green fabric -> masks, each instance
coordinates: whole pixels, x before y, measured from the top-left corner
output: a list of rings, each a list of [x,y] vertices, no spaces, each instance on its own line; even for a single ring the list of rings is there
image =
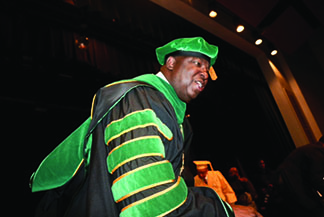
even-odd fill
[[[84,139],[87,133],[88,129],[91,120],[89,117],[85,122],[68,137],[47,156],[42,162],[36,171],[32,176],[32,192],[35,192],[55,188],[63,185],[72,178],[80,166],[83,162],[83,151]]]
[[[165,155],[164,147],[162,142],[159,136],[146,136],[128,141],[127,142],[122,144],[111,151],[111,152],[108,156],[107,161],[108,169],[110,173],[113,173],[118,167],[127,162],[131,159],[133,160],[140,157],[145,156],[151,156],[160,155],[164,157]]]
[[[121,212],[120,217],[131,217],[138,216],[145,217],[160,216],[165,215],[172,211],[184,203],[187,197],[188,192],[187,187],[185,183],[181,177],[180,182],[175,184],[177,186],[171,186],[169,189],[165,190],[167,192],[161,192],[164,194],[156,193],[156,197],[149,198],[149,200],[145,200],[142,202],[136,203]]]
[[[31,188],[32,192],[47,190],[59,187],[67,183],[74,175],[84,161],[87,166],[90,161],[90,156],[92,140],[92,134],[90,134],[86,145],[84,145],[91,119],[89,117],[84,123],[61,143],[44,159],[36,171],[31,177]],[[182,123],[187,105],[179,99],[171,85],[156,76],[152,74],[148,75],[140,76],[134,79],[120,81],[114,83],[120,83],[136,81],[141,81],[150,84],[164,94],[174,108],[179,123]],[[172,132],[158,119],[153,111],[152,111],[145,114],[152,113],[149,116],[153,118],[151,124],[155,124],[160,132],[164,134],[168,139],[172,139]],[[106,114],[132,89],[146,84],[140,84],[129,89],[109,108],[107,108],[107,112],[97,120],[98,124]],[[84,153],[87,153],[87,159],[84,159]],[[118,130],[114,132],[118,134]],[[134,122],[130,121],[135,126]],[[90,133],[93,131],[90,128]]]
[[[156,115],[153,110],[149,109],[144,109],[146,110],[142,110],[131,113],[127,115],[123,118],[115,121],[113,121],[106,127],[105,132],[105,141],[107,145],[114,139],[125,133],[137,128],[149,126],[155,126],[168,140],[172,139],[173,135],[170,129],[163,123],[162,123],[160,119],[156,117]]]
[[[186,103],[180,100],[175,91],[173,87],[162,79],[155,75],[151,74],[144,74],[133,79],[135,80],[145,82],[151,85],[164,94],[164,95],[171,104],[175,111],[178,123],[178,124],[182,124],[185,115],[186,107]]]
[[[90,117],[76,130],[54,149],[42,162],[36,171],[32,174],[31,179],[31,191],[34,192],[48,190],[62,186],[68,182],[75,174],[81,165],[85,161],[86,167],[90,162],[91,151],[92,137],[92,132],[95,127],[105,116],[129,91],[138,86],[142,86],[142,84],[138,84],[138,85],[130,87],[111,107],[107,109],[107,111],[100,119],[96,120],[97,122],[92,129],[88,129],[91,122],[91,118]],[[89,131],[90,133],[89,137],[87,138],[86,137]],[[85,146],[84,142],[87,139],[87,143]]]
[[[86,145],[84,149],[84,154],[85,152],[84,159],[85,157],[85,162],[86,168],[90,163],[91,150],[92,144],[92,134],[90,134]],[[81,146],[81,143],[80,144]]]
[[[145,74],[134,78],[115,82],[109,85],[119,84],[118,83],[137,81],[144,82],[152,86],[161,92],[167,99],[171,104],[175,111],[178,122],[178,124],[182,124],[185,115],[186,107],[186,103],[180,100],[175,91],[173,87],[168,83],[164,81],[164,80],[153,74]]]
[[[222,201],[223,203],[222,204],[224,208],[224,210],[227,216],[230,217],[235,217],[235,216],[234,212],[232,208],[227,202],[223,201]]]
[[[167,161],[161,161],[163,162],[154,163],[140,167],[123,175],[122,178],[115,182],[112,186],[112,190],[113,196],[115,201],[117,201],[123,197],[127,196],[127,197],[137,192],[150,188],[154,187],[155,185],[159,185],[163,184],[167,181],[172,182],[175,178],[175,177],[171,163]]]
[[[185,51],[202,53],[210,58],[210,63],[211,67],[215,63],[218,53],[218,47],[214,45],[209,44],[201,37],[195,37],[191,38],[182,38],[176,39],[170,42],[163,46],[156,49],[156,54],[158,61],[161,65],[164,65],[165,60],[165,56],[176,51]]]

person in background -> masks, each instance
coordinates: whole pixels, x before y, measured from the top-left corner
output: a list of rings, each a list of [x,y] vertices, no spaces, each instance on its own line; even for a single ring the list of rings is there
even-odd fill
[[[253,185],[248,178],[244,177],[241,177],[237,168],[236,167],[232,167],[229,171],[229,176],[228,181],[231,186],[233,189],[238,199],[239,200],[235,203],[238,204],[248,206],[253,206],[251,207],[257,208],[255,203],[255,199],[257,199],[257,194],[255,189]]]
[[[237,200],[235,193],[232,188],[223,175],[220,171],[209,170],[207,166],[212,164],[208,161],[194,161],[195,165],[196,163],[197,174],[194,178],[194,185],[197,186],[202,186],[209,187],[215,190],[220,198],[224,201],[228,202],[230,204],[234,204]]]
[[[270,208],[271,208],[273,200],[273,198],[272,198],[276,192],[276,190],[274,184],[274,172],[268,169],[267,164],[266,166],[265,160],[261,159],[257,162],[257,169],[251,180],[254,185],[255,188],[258,195],[256,202],[258,209],[264,213],[268,213]]]
[[[247,209],[251,210],[254,214],[254,216],[263,216],[259,213],[258,213],[254,207],[250,207],[246,206],[236,205],[237,199],[236,195],[234,191],[221,172],[217,170],[215,172],[210,162],[208,161],[194,161],[194,164],[196,164],[197,174],[194,178],[194,183],[195,187],[208,187],[213,189],[223,201],[225,201],[230,204],[230,205],[233,209],[236,216],[240,216],[240,209]],[[209,170],[208,166],[210,166],[211,170]]]

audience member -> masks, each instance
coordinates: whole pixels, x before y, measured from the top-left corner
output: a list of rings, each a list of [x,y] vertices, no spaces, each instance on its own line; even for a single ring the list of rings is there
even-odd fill
[[[253,176],[252,181],[256,190],[258,197],[256,201],[258,209],[263,213],[266,213],[268,208],[270,208],[272,200],[272,198],[271,198],[274,193],[273,176],[273,172],[268,169],[264,160],[260,159],[258,163],[258,167],[256,172]]]
[[[227,202],[232,208],[236,217],[246,217],[250,216],[259,217],[263,217],[255,208],[247,206],[239,205],[235,204],[237,200],[235,193],[230,185],[220,171],[214,171],[212,166],[209,161],[194,161],[195,165],[196,163],[197,174],[194,178],[195,187],[209,187],[215,190],[215,191],[222,200]],[[208,170],[208,164],[210,167],[212,171]]]
[[[237,168],[236,167],[232,167],[229,171],[229,176],[228,180],[236,195],[238,200],[236,204],[248,206],[253,206],[251,207],[257,208],[256,206],[255,199],[257,199],[257,194],[255,189],[253,185],[248,178],[244,177],[241,177]]]
[[[220,171],[213,171],[208,170],[208,165],[211,165],[209,161],[193,161],[196,165],[197,170],[197,174],[194,178],[194,185],[197,186],[207,186],[215,190],[220,198],[224,201],[228,202],[230,204],[234,204],[237,200],[235,193],[232,188],[227,181]]]

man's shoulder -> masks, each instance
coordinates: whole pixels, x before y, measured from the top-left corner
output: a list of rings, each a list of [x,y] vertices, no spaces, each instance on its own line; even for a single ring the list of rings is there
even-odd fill
[[[208,173],[216,175],[222,175],[222,173],[218,170],[214,170],[212,171],[208,171]]]
[[[109,91],[119,89],[124,89],[126,90],[130,88],[139,87],[147,87],[152,88],[152,85],[150,85],[147,83],[142,81],[138,81],[133,79],[129,79],[127,80],[122,80],[115,82],[109,84],[104,86],[99,89],[101,91]]]
[[[220,171],[216,170],[214,171],[209,171],[208,174],[210,176],[212,176],[216,178],[223,178],[224,177],[222,173]]]
[[[126,97],[133,96],[132,94],[128,95],[130,94],[128,93],[135,92],[138,96],[139,94],[146,95],[149,97],[157,94],[159,91],[151,85],[147,83],[141,81],[131,80],[125,80],[121,81],[112,83],[100,88],[96,93],[96,97],[98,97],[102,100],[107,101],[113,100],[117,98],[122,98]]]

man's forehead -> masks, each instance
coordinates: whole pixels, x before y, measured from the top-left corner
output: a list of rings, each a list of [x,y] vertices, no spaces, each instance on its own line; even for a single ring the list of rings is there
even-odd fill
[[[192,57],[193,61],[194,60],[198,59],[199,60],[203,63],[208,66],[208,69],[210,64],[211,63],[208,63],[210,62],[205,59],[200,57]]]
[[[209,68],[210,64],[208,63],[210,62],[205,59],[200,57],[190,56],[174,56],[174,58],[178,59],[176,60],[184,61],[188,60],[189,61],[199,61],[201,64],[206,65],[207,68]]]

